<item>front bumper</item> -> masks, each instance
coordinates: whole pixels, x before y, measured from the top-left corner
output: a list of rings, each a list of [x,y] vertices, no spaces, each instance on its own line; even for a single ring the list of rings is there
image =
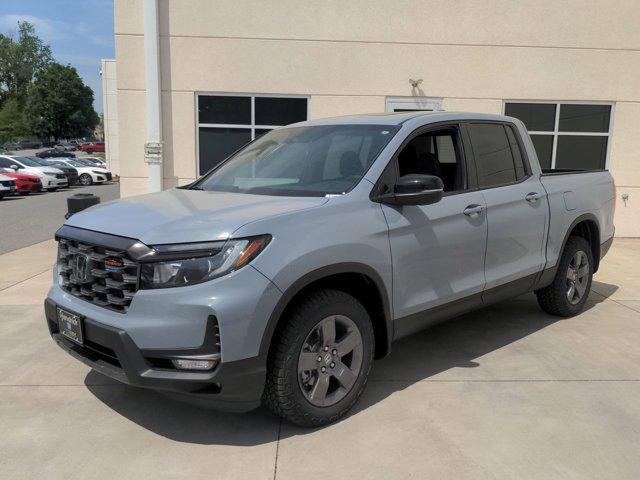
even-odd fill
[[[66,178],[64,180],[62,179],[43,179],[42,182],[43,188],[59,188],[68,186],[68,182]]]
[[[265,359],[259,356],[225,363],[220,361],[212,371],[203,372],[175,370],[170,365],[169,358],[185,358],[186,350],[174,350],[140,349],[125,330],[102,324],[88,317],[83,318],[84,341],[83,345],[76,344],[59,333],[57,317],[57,303],[48,298],[45,302],[45,314],[49,331],[56,343],[68,353],[98,372],[113,379],[129,385],[162,391],[184,400],[228,411],[249,411],[259,406],[265,381],[266,369]],[[205,335],[205,341],[199,352],[200,356],[207,351],[208,335]],[[215,353],[209,356],[215,358]]]

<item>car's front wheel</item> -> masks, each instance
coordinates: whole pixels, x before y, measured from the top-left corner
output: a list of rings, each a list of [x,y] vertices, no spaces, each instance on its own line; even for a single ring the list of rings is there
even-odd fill
[[[88,174],[84,173],[85,174],[80,175],[78,179],[78,183],[83,186],[88,186],[92,185],[93,181],[92,177]]]
[[[374,336],[370,317],[363,305],[350,295],[341,291],[326,289],[313,292],[297,305],[285,320],[284,327],[276,333],[269,357],[264,402],[274,413],[300,426],[315,427],[333,422],[345,415],[356,402],[365,388],[374,355]]]

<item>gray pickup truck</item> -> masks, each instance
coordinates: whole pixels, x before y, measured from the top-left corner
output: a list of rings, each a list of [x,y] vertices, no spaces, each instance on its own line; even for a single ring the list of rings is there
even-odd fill
[[[154,389],[226,410],[246,411],[263,404],[282,417],[302,426],[316,426],[337,420],[353,406],[365,388],[373,360],[390,354],[393,341],[440,321],[526,292],[535,292],[544,312],[567,317],[581,312],[589,293],[592,277],[613,239],[614,184],[608,171],[542,171],[524,125],[518,119],[494,115],[436,112],[366,115],[310,121],[276,129],[243,147],[207,174],[186,187],[101,204],[71,216],[55,235],[59,245],[53,285],[44,306],[51,337],[68,353],[103,374],[127,384]]]

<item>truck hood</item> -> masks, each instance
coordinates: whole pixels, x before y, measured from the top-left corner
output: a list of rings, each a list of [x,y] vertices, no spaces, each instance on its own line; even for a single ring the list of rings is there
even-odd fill
[[[320,206],[328,201],[323,197],[285,197],[191,190],[174,189],[167,191],[133,197],[97,205],[70,217],[65,224],[71,226],[126,237],[138,239],[147,245],[219,240],[228,238],[239,227],[256,220],[277,215]]]

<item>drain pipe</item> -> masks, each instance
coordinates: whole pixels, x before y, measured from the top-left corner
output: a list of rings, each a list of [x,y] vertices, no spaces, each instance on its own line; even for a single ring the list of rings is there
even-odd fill
[[[144,44],[145,66],[146,94],[147,132],[145,147],[144,161],[149,167],[149,192],[158,192],[162,190],[163,177],[162,166],[163,154],[162,131],[161,90],[159,44],[158,0],[144,0]]]

